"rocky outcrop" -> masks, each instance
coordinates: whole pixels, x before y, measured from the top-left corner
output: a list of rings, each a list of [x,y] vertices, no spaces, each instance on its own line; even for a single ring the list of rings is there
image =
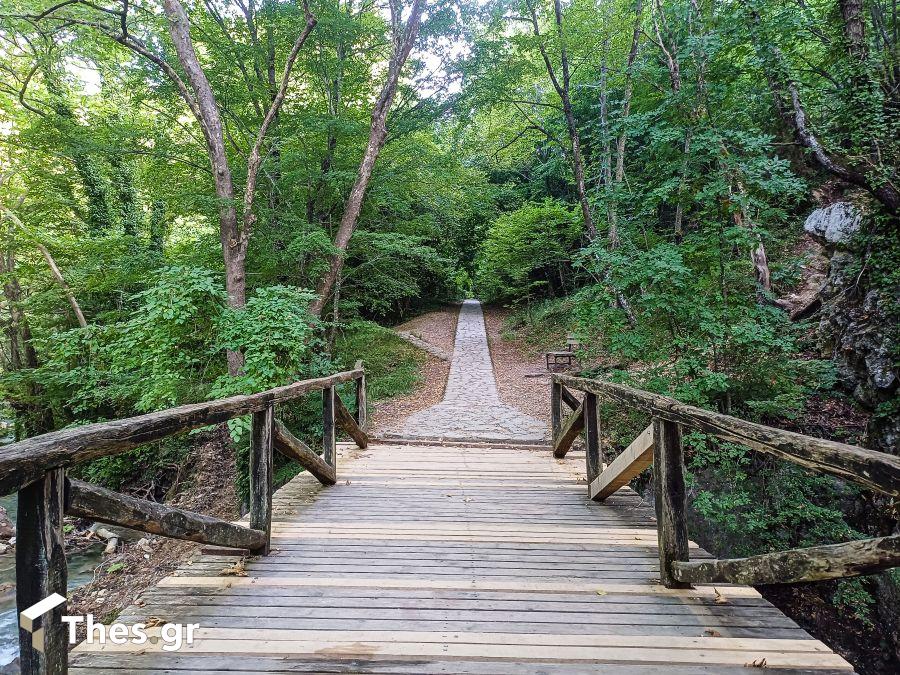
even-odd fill
[[[826,246],[848,246],[859,231],[862,219],[861,213],[850,202],[837,202],[829,206],[814,210],[807,218],[804,225],[804,230]]]
[[[894,356],[897,352],[896,329],[886,312],[886,303],[896,301],[874,288],[865,288],[860,257],[862,248],[857,240],[863,220],[860,212],[848,202],[838,202],[828,207],[814,210],[807,219],[803,229],[824,245],[829,258],[829,269],[821,295],[821,312],[818,332],[823,352],[832,356],[837,366],[840,385],[868,410],[873,412],[879,406],[895,397],[900,386],[900,372]],[[894,416],[874,415],[868,430],[868,446],[874,449],[895,453],[900,445],[900,420]]]

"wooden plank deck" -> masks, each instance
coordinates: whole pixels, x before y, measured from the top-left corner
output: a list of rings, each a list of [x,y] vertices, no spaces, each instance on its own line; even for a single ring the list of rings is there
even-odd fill
[[[548,450],[496,447],[374,444],[364,451],[341,446],[337,485],[325,489],[304,473],[275,494],[272,554],[246,562],[247,576],[221,576],[234,557],[199,556],[143,595],[144,606],[127,608],[118,620],[135,623],[155,616],[167,621],[200,623],[194,644],[166,653],[157,645],[79,645],[70,661],[70,673],[201,673],[338,672],[395,673],[668,673],[746,673],[749,666],[799,673],[851,673],[849,665],[746,586],[668,590],[658,583],[656,529],[649,509],[627,488],[600,505],[586,500],[583,452],[555,461]],[[691,557],[707,557],[693,543]]]

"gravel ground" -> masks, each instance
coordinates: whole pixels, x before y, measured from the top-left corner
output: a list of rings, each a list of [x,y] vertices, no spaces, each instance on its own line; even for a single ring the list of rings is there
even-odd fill
[[[420,315],[394,328],[396,330],[412,334],[419,338],[436,346],[448,353],[452,353],[454,346],[456,326],[459,312],[459,304],[445,306],[439,310]]]
[[[422,370],[422,381],[415,391],[408,395],[376,403],[370,417],[370,424],[375,435],[400,429],[407,418],[414,413],[438,403],[442,399],[449,371],[450,364],[427,353]],[[394,328],[412,334],[452,354],[459,308],[457,305],[449,305],[441,309],[421,315]]]
[[[483,307],[490,351],[494,367],[495,377],[503,402],[516,408],[523,412],[549,424],[550,415],[549,406],[549,394],[550,382],[543,352],[527,345],[519,339],[503,339],[503,323],[510,310],[492,306]]]

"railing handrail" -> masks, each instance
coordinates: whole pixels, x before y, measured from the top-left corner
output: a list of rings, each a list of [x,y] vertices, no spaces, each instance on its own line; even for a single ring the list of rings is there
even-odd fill
[[[755,450],[771,454],[813,470],[831,474],[847,481],[893,496],[900,496],[900,457],[862,447],[809,436],[756,423],[682,403],[674,398],[602,380],[558,374],[553,374],[553,382],[570,388],[612,399],[634,409],[640,409],[662,419],[694,428],[727,441],[743,444]]]
[[[292,400],[312,391],[323,390],[342,383],[363,378],[366,372],[361,366],[325,377],[307,379],[254,394],[234,396],[201,403],[187,404],[138,416],[55,431],[29,438],[0,448],[0,496],[17,490],[41,478],[47,471],[102,457],[121,453],[145,443],[264,410],[274,404]]]
[[[22,613],[54,593],[65,596],[67,587],[67,565],[64,550],[63,516],[68,515],[109,523],[163,536],[238,549],[257,555],[267,555],[271,541],[274,470],[273,455],[276,450],[305,467],[323,485],[334,485],[337,478],[337,429],[345,430],[360,448],[366,448],[366,376],[360,360],[354,369],[325,377],[309,379],[255,394],[181,406],[145,415],[48,433],[0,449],[0,494],[18,489],[16,566],[17,608]],[[247,414],[252,414],[249,450],[249,527],[163,504],[118,493],[66,477],[66,467],[78,462],[113,455],[148,442]],[[22,624],[19,632],[21,672],[27,675],[65,672],[67,659],[67,632],[61,622],[64,604],[51,609],[41,630],[31,633],[34,626]],[[276,404],[322,389],[322,449],[321,456],[276,420]],[[343,405],[335,385],[355,380],[355,416]]]
[[[644,470],[652,465],[661,581],[666,588],[688,588],[690,584],[723,583],[760,584],[809,582],[869,574],[900,566],[900,534],[763,554],[747,558],[689,561],[687,506],[682,428],[687,427],[782,458],[812,470],[830,474],[890,495],[900,493],[900,458],[885,453],[769,427],[681,403],[673,398],[601,380],[554,374],[551,383],[551,411],[554,457],[564,457],[578,433],[584,429],[588,498],[601,502]],[[600,435],[602,425],[598,400],[601,396],[652,415],[652,422],[621,455],[605,467]],[[581,401],[566,387],[585,392]],[[573,412],[563,420],[562,404]]]

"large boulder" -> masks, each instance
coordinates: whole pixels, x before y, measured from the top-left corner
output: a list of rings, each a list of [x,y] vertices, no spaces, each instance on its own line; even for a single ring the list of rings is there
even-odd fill
[[[860,228],[862,217],[858,209],[852,204],[848,202],[837,202],[825,207],[814,210],[807,218],[804,225],[804,230],[826,246],[836,247],[848,245]]]

